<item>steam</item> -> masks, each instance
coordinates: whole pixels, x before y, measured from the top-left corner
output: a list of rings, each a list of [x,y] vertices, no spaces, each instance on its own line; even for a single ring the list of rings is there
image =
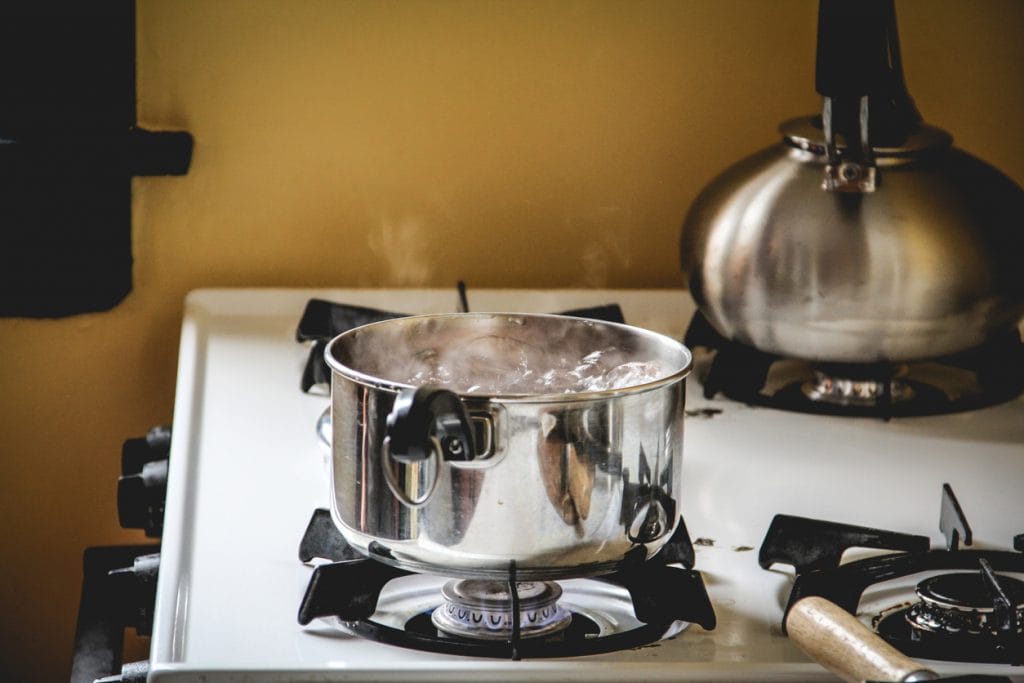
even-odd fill
[[[632,249],[630,239],[633,229],[639,228],[632,211],[627,207],[606,206],[595,208],[581,219],[587,227],[587,238],[579,247],[579,258],[582,276],[582,286],[590,288],[609,286],[613,267],[623,270],[630,268]]]
[[[424,254],[429,253],[429,246],[426,241],[423,219],[415,216],[402,216],[396,220],[385,216],[381,219],[380,233],[371,233],[368,238],[368,246],[371,252],[378,257],[383,264],[385,280],[390,286],[409,287],[426,285],[430,282],[432,274],[430,259],[424,258]]]

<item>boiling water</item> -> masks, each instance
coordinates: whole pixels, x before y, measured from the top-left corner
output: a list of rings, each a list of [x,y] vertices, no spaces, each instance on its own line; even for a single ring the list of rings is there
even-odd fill
[[[389,378],[410,385],[434,384],[445,386],[458,393],[511,394],[536,394],[575,393],[621,389],[657,380],[668,374],[662,364],[654,360],[626,361],[626,355],[613,346],[583,354],[560,352],[556,349],[542,349],[519,340],[489,335],[472,339],[447,349],[429,349],[418,352],[400,376]]]

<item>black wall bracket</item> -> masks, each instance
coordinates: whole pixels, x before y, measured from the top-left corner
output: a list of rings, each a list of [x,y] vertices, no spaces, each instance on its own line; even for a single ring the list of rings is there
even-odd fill
[[[26,1],[0,5],[0,316],[56,317],[113,308],[132,289],[131,208],[131,176],[184,175],[189,169],[193,145],[192,135],[182,131],[154,132],[136,125],[136,28],[134,0],[68,3],[51,0]]]

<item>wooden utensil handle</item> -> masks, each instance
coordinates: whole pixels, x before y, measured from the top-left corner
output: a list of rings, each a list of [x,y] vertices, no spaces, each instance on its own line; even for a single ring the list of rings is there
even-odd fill
[[[786,618],[788,636],[816,661],[846,681],[853,683],[864,681],[895,681],[904,682],[934,680],[937,674],[901,653],[870,630],[855,617],[825,598],[810,596],[801,599],[791,608]]]

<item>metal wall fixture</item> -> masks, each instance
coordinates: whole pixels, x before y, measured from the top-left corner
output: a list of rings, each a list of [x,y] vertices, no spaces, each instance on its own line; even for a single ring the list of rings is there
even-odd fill
[[[113,308],[132,288],[131,218],[131,176],[182,175],[189,170],[193,141],[189,132],[151,132],[136,126],[135,7],[133,0],[92,3],[64,3],[46,0],[34,3],[7,3],[0,7],[0,316],[54,317]]]

